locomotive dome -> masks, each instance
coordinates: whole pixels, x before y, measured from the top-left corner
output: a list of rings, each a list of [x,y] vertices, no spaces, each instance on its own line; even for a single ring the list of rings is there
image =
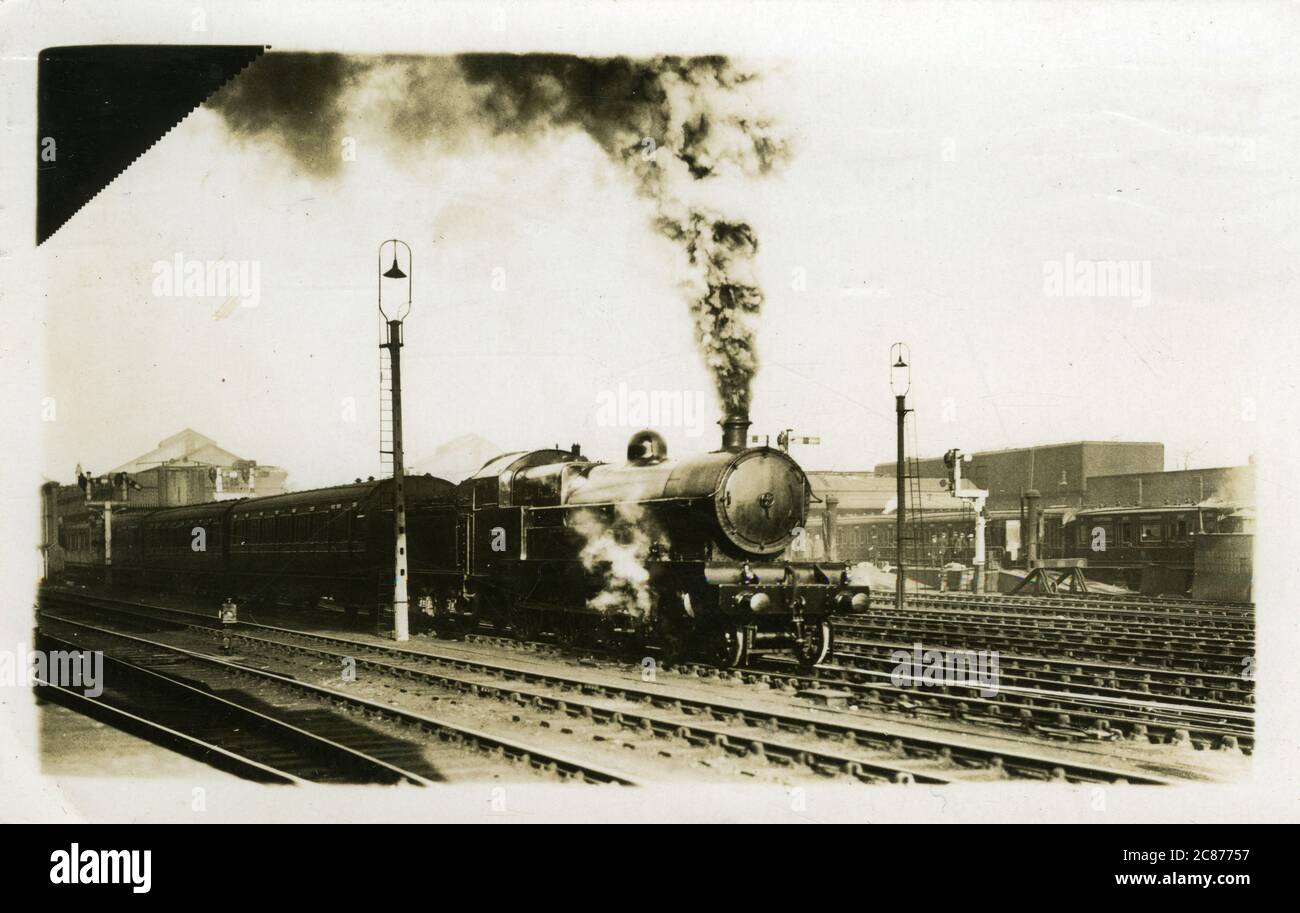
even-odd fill
[[[661,462],[667,458],[668,452],[666,441],[658,432],[648,429],[636,432],[629,440],[626,453],[628,462],[642,464]]]

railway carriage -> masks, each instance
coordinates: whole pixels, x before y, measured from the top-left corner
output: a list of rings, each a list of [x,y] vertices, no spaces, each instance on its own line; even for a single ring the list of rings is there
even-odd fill
[[[392,479],[383,480],[239,501],[229,512],[229,585],[240,598],[283,599],[313,605],[326,596],[351,609],[375,606],[386,590],[391,595],[394,547]],[[444,589],[441,577],[456,576],[454,549],[448,542],[455,526],[455,485],[431,476],[406,476],[408,538],[415,544],[409,555],[408,570],[412,596]]]
[[[143,518],[139,535],[142,567],[147,582],[177,590],[212,591],[219,590],[226,574],[228,515],[232,502],[212,502],[151,512]]]
[[[112,518],[113,530],[113,571],[115,581],[119,583],[133,583],[139,581],[145,564],[143,541],[144,522],[151,511],[137,511],[119,512],[115,511]]]

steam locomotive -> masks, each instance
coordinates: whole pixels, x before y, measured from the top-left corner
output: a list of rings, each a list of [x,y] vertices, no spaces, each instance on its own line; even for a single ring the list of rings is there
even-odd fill
[[[669,459],[663,437],[652,431],[637,432],[628,443],[626,463],[606,464],[583,459],[578,448],[504,453],[459,484],[426,476],[406,476],[409,591],[417,609],[413,618],[453,636],[485,622],[533,637],[550,634],[569,641],[596,641],[653,647],[669,660],[694,659],[734,667],[767,653],[790,653],[806,666],[824,661],[832,647],[831,616],[868,610],[869,588],[851,583],[845,565],[786,560],[782,555],[806,522],[810,486],[798,464],[783,450],[745,447],[746,418],[725,419],[722,450],[679,460]],[[111,536],[113,582],[314,605],[326,597],[350,610],[377,613],[392,599],[394,534],[392,479],[289,494],[116,515]]]

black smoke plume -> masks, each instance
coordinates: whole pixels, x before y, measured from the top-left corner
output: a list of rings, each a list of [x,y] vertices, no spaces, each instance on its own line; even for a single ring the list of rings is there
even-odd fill
[[[656,203],[655,227],[684,250],[684,281],[698,345],[713,376],[724,411],[747,410],[756,368],[755,331],[764,296],[752,274],[758,239],[750,226],[693,201],[695,185],[727,172],[753,177],[768,173],[788,156],[787,144],[769,121],[753,110],[746,89],[757,78],[722,56],[594,59],[563,55],[466,54],[453,57],[347,57],[339,55],[269,53],[209,103],[236,137],[279,144],[312,175],[327,176],[337,171],[343,118],[354,105],[379,107],[388,135],[398,146],[456,148],[472,137],[506,138],[531,144],[556,131],[581,130],[627,170],[640,193]]]
[[[237,137],[277,141],[308,172],[318,175],[332,175],[340,166],[339,144],[342,136],[341,126],[346,113],[345,96],[370,66],[363,59],[328,53],[270,53],[263,56],[256,64],[208,101],[207,105],[222,115],[229,130]]]

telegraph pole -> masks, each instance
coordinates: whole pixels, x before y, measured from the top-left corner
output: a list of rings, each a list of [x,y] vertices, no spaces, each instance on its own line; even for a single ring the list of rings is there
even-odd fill
[[[392,450],[394,503],[393,508],[394,536],[395,541],[393,602],[394,620],[393,638],[398,642],[409,640],[409,603],[407,537],[405,508],[400,357],[403,340],[403,322],[411,308],[411,250],[404,242],[394,239],[380,244],[379,265],[382,269],[384,248],[392,245],[392,266],[379,277],[379,310],[385,326],[384,342],[379,347],[388,351],[391,375]],[[407,281],[407,295],[404,305],[400,304],[391,316],[383,306],[384,279]],[[398,263],[398,245],[407,251],[407,272],[402,271]]]
[[[904,607],[905,572],[903,543],[904,539],[906,490],[904,433],[906,413],[906,395],[910,388],[910,351],[906,343],[898,342],[891,347],[891,366],[890,383],[896,399],[897,451],[896,474],[897,483],[896,530],[896,608],[900,610]]]

